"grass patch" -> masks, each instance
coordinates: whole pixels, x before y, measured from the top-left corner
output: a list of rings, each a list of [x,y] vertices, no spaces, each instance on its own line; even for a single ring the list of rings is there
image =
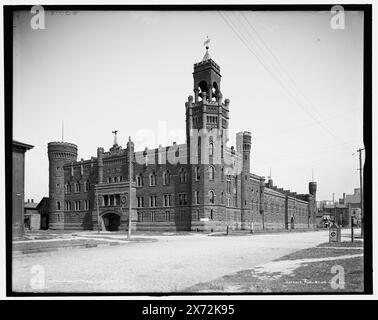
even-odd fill
[[[342,242],[338,242],[328,243],[330,242],[323,243],[317,246],[320,247],[346,247],[351,248],[355,247],[359,248],[363,248],[363,241],[357,241],[353,242],[346,241]]]
[[[186,292],[227,292],[250,293],[254,292],[261,293],[335,293],[363,292],[363,256],[357,256],[345,259],[338,259],[339,256],[354,255],[361,255],[364,251],[358,248],[362,247],[356,243],[338,243],[332,248],[324,248],[335,244],[326,243],[313,248],[298,251],[275,260],[269,263],[263,268],[257,267],[227,275],[209,282],[197,284],[184,290]],[[319,259],[319,261],[314,261],[302,263],[300,259]],[[335,276],[344,279],[344,285],[337,280],[335,283]],[[334,283],[340,286],[337,288],[331,286],[332,278]],[[323,258],[337,258],[333,260],[320,260]],[[340,247],[352,249],[339,249]]]

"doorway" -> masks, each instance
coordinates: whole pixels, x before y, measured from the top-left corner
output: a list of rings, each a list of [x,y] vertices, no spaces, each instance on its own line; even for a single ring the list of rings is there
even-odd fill
[[[291,217],[290,224],[291,230],[294,229],[294,224],[295,226],[294,221],[294,217]]]
[[[108,231],[117,231],[119,230],[120,222],[120,216],[114,213],[108,213],[102,216],[102,217],[104,224],[105,230]]]

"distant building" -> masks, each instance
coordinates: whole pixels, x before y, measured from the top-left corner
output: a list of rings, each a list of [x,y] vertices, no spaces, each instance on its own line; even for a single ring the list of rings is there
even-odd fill
[[[40,228],[41,230],[45,230],[48,229],[49,223],[49,198],[47,197],[43,197],[41,201],[39,203],[37,207],[40,217]]]
[[[333,221],[340,225],[344,227],[350,227],[350,222],[351,216],[356,218],[355,222],[358,227],[361,221],[360,188],[354,188],[354,194],[348,195],[345,193],[343,193],[343,198],[340,198],[338,202],[330,200],[326,200],[318,201],[317,206],[318,204],[317,223],[318,227],[323,227],[328,220]]]
[[[33,201],[35,200],[33,199],[28,199],[24,204],[24,228],[28,230],[38,230],[40,229],[41,219],[40,214],[37,207],[38,207],[38,203]]]
[[[34,147],[34,146],[13,140],[12,153],[12,236],[13,238],[22,236],[24,231],[24,192],[25,170],[25,155],[26,151]]]

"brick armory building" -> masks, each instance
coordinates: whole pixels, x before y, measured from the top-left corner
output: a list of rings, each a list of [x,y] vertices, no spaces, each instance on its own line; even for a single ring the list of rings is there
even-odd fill
[[[107,151],[102,148],[97,148],[97,156],[90,159],[77,161],[77,145],[65,142],[48,142],[49,170],[49,228],[54,229],[84,229],[127,230],[130,198],[132,209],[132,226],[138,230],[169,230],[214,231],[224,230],[228,227],[235,229],[267,229],[316,228],[316,182],[309,182],[309,194],[299,194],[274,186],[271,178],[266,182],[265,177],[250,173],[251,132],[239,132],[236,137],[236,148],[227,146],[229,122],[230,100],[222,97],[220,67],[212,60],[207,51],[202,61],[193,66],[194,96],[189,96],[185,104],[186,112],[186,143],[135,152],[131,139],[125,148],[117,144],[116,131],[113,146]],[[129,190],[129,158],[131,158],[131,196]]]

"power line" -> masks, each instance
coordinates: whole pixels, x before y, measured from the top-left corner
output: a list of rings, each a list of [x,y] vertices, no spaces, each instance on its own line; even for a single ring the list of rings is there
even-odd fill
[[[304,100],[308,100],[308,103],[317,114],[316,109],[309,101],[296,84],[296,83],[290,75],[279,61],[278,59],[268,47],[266,43],[262,39],[259,34],[258,37],[260,38],[264,45],[275,59],[278,64],[284,72],[284,73],[289,80],[294,84],[294,89],[295,87]],[[349,146],[340,138],[336,135],[326,126],[318,119],[313,115],[311,113],[308,109],[299,102],[299,100],[295,99],[296,101],[305,112],[320,126],[325,130],[331,135],[333,136],[338,140],[349,150]],[[246,30],[252,41],[254,41],[253,37],[252,36],[249,32],[239,20],[239,22],[245,30]],[[253,29],[257,33],[256,29],[254,27]],[[250,22],[249,25],[251,26]],[[236,19],[238,19],[237,16]],[[286,81],[284,84],[285,85]]]
[[[222,14],[219,10],[218,12],[222,18],[230,28],[250,52],[256,57],[259,62],[264,68],[278,83],[284,91],[286,91],[304,111],[320,126],[326,131],[340,142],[346,149],[350,150],[349,146],[345,145],[347,144],[326,127],[315,117],[311,113],[306,107],[302,105],[302,104],[294,94],[287,89],[284,83],[271,71],[261,59],[256,52],[251,49],[246,42],[242,34],[237,31],[231,18],[226,15],[228,14]],[[247,32],[250,36],[251,39],[252,37],[247,29]]]

